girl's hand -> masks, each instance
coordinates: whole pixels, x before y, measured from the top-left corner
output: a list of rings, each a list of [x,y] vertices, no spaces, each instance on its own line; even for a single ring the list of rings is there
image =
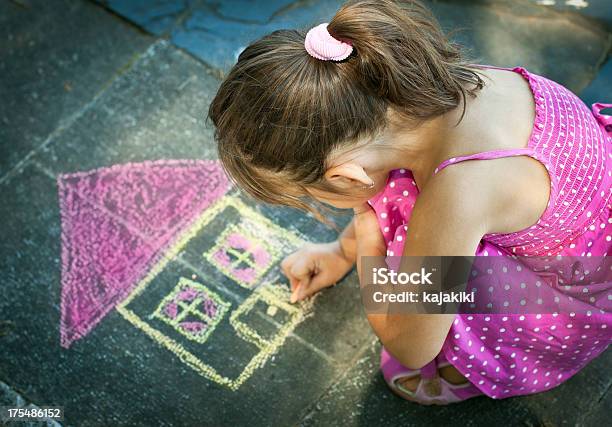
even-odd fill
[[[333,285],[343,277],[352,267],[354,262],[345,256],[338,241],[322,244],[308,244],[299,250],[288,256],[281,262],[281,269],[290,281],[292,293],[291,298],[292,303],[302,300],[324,288]]]

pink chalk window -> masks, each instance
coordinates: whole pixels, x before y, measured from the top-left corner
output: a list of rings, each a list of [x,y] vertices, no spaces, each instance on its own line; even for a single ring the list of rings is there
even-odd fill
[[[224,301],[218,295],[199,283],[182,277],[171,293],[164,298],[153,314],[153,317],[160,319],[188,338],[199,343],[204,343],[217,326],[229,309],[230,304]]]
[[[232,225],[225,229],[212,249],[203,255],[205,258],[214,265],[222,272],[242,286],[248,288],[253,288],[261,277],[270,267],[274,262],[276,257],[267,245],[243,227]]]

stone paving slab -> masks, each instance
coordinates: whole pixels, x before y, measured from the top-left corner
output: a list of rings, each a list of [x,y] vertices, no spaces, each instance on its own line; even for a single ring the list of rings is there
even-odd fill
[[[173,28],[176,24],[180,22],[189,9],[198,0],[95,0],[100,4],[127,18],[132,22],[138,25],[149,32],[156,35],[163,35]]]
[[[247,22],[251,22],[266,23],[275,15],[287,9],[290,9],[297,2],[294,0],[268,0],[264,2],[253,0],[235,0],[231,1],[209,0],[202,2],[207,5],[219,15],[225,19]]]
[[[0,6],[0,73],[0,142],[0,179],[34,149],[41,145],[54,130],[63,126],[75,115],[142,51],[151,43],[152,39],[131,26],[117,19],[104,10],[88,2],[61,0],[51,2],[43,0],[1,1]]]
[[[389,392],[378,369],[380,345],[376,344],[370,347],[359,356],[357,364],[316,403],[305,416],[301,426],[360,426],[365,425],[388,426],[445,426],[449,425],[484,426],[498,425],[509,426],[541,426],[574,425],[594,426],[596,420],[603,420],[603,413],[609,406],[601,406],[598,400],[606,397],[612,382],[607,374],[612,366],[612,354],[608,351],[563,385],[545,393],[529,396],[504,399],[496,401],[485,397],[474,398],[459,404],[440,407],[427,407],[407,402]]]

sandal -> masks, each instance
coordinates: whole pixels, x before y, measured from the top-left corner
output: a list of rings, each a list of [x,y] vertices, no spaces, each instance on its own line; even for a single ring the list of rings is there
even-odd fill
[[[438,369],[448,366],[452,366],[441,353],[438,357],[420,369],[415,370],[411,370],[405,367],[383,348],[381,355],[381,360],[380,367],[386,382],[390,389],[396,394],[406,400],[418,403],[424,405],[446,405],[452,403],[459,402],[477,396],[484,394],[470,382],[459,384],[452,384],[439,375]],[[415,391],[410,390],[397,383],[398,379],[420,376],[421,378]]]

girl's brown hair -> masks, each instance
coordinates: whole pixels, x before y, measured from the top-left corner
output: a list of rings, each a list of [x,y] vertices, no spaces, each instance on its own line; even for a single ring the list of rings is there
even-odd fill
[[[468,94],[474,96],[485,84],[475,69],[463,58],[459,47],[448,40],[431,12],[418,1],[358,0],[346,2],[329,23],[328,30],[334,38],[352,42],[354,52],[342,62],[324,61],[310,57],[304,46],[306,30],[278,30],[250,44],[240,55],[237,62],[222,83],[209,109],[209,117],[214,125],[220,160],[231,178],[252,196],[269,203],[287,205],[314,211],[304,199],[306,186],[332,192],[337,191],[323,178],[329,154],[335,149],[364,138],[372,138],[386,126],[386,112],[389,107],[398,112],[412,127],[458,107]]]

